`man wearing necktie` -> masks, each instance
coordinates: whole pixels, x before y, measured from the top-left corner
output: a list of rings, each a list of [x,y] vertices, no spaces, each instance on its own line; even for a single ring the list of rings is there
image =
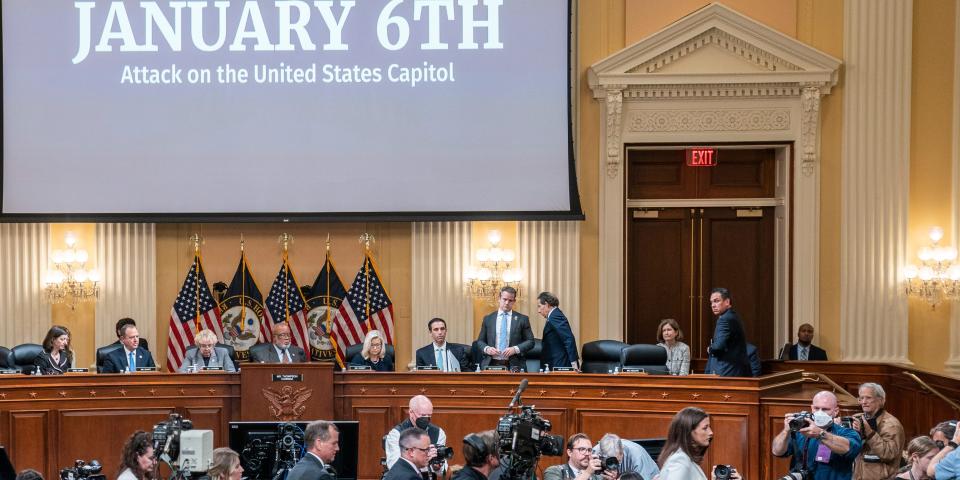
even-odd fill
[[[535,344],[534,337],[528,317],[513,311],[516,300],[516,291],[513,287],[505,286],[500,291],[498,310],[484,317],[478,338],[477,343],[484,355],[481,361],[481,368],[485,368],[490,365],[507,365],[511,370],[524,371],[525,367],[524,355],[533,348]]]
[[[264,344],[258,345],[250,349],[250,361],[254,363],[301,363],[307,361],[305,353],[303,349],[291,344],[292,337],[290,328],[284,321],[273,325],[271,331],[273,340],[272,344]]]
[[[446,342],[447,327],[444,318],[433,318],[428,323],[428,328],[433,341],[428,345],[416,350],[416,367],[436,366],[438,370],[448,372],[472,371],[472,365],[468,358],[466,349],[461,345]]]
[[[111,373],[136,372],[137,367],[154,367],[156,366],[150,352],[139,346],[139,334],[136,326],[132,325],[126,325],[122,327],[120,340],[122,348],[118,348],[110,353],[104,362],[102,373]]]
[[[812,344],[814,333],[814,329],[812,325],[805,323],[799,326],[797,335],[798,337],[798,343],[793,345],[787,344],[781,355],[781,359],[789,360],[812,361],[828,361],[826,351],[817,346]]]

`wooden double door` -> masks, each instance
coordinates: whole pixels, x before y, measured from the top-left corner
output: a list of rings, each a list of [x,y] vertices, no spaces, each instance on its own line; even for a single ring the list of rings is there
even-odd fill
[[[730,290],[733,307],[743,320],[748,341],[758,347],[761,358],[773,358],[775,351],[774,341],[775,305],[775,207],[744,208],[740,207],[675,208],[632,209],[628,211],[627,246],[627,301],[626,336],[629,343],[655,343],[658,324],[663,318],[675,318],[679,323],[693,358],[704,358],[714,332],[715,318],[710,309],[709,297],[712,287],[724,287]]]

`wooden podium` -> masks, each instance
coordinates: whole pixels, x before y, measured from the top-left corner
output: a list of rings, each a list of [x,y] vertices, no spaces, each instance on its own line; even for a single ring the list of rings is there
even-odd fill
[[[241,370],[241,396],[240,421],[310,421],[322,419],[334,420],[333,375],[333,363],[310,363],[276,364],[243,364]]]

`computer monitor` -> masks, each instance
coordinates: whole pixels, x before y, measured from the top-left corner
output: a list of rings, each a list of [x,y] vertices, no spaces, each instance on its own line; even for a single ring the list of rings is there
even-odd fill
[[[245,477],[252,479],[260,479],[271,480],[285,462],[290,462],[292,451],[297,450],[297,458],[302,458],[306,451],[300,448],[303,444],[303,434],[308,422],[245,422],[239,421],[229,423],[229,447],[239,453]],[[339,441],[340,449],[331,465],[337,471],[338,480],[357,480],[359,425],[357,421],[333,421],[339,431]]]

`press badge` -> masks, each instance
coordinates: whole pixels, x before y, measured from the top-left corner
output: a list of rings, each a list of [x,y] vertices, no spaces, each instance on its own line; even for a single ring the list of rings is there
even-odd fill
[[[823,463],[829,463],[832,451],[826,446],[821,443],[818,447],[817,452],[815,458],[816,462]]]

